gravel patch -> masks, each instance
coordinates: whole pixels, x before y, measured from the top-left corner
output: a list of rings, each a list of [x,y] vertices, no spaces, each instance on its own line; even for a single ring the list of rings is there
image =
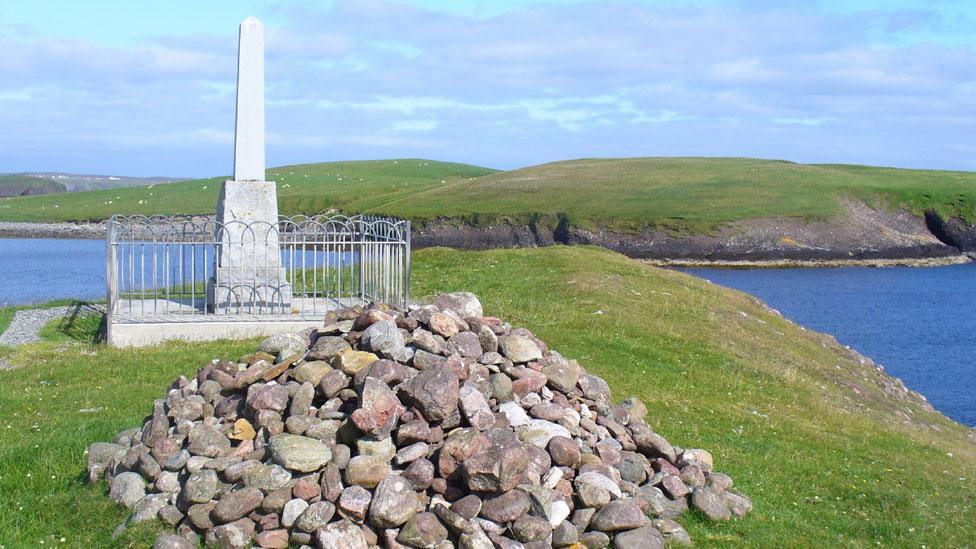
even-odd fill
[[[0,337],[0,345],[14,346],[41,341],[38,332],[44,325],[51,321],[65,316],[72,307],[63,306],[46,309],[29,309],[17,311],[9,327]]]

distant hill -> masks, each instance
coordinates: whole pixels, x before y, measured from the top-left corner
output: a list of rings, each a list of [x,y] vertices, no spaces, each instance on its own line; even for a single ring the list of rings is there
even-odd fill
[[[390,203],[405,201],[414,194],[443,186],[450,182],[463,181],[493,173],[497,170],[463,164],[415,159],[399,159],[375,161],[350,161],[278,167],[268,169],[266,178],[277,182],[280,213],[287,215],[324,212],[333,209],[354,212],[375,212]],[[213,214],[222,183],[228,176],[206,179],[147,185],[132,188],[106,189],[60,195],[0,199],[0,221],[100,221],[117,214]]]
[[[284,215],[330,212],[386,214],[413,219],[417,246],[444,245],[463,248],[519,247],[557,243],[602,245],[634,257],[657,259],[747,260],[941,257],[976,250],[976,173],[847,165],[803,164],[787,161],[743,158],[653,157],[567,160],[509,171],[420,159],[334,162],[268,168],[266,177],[278,183],[279,211]],[[56,195],[0,199],[0,221],[82,221],[107,219],[114,214],[213,214],[223,177],[160,185]]]
[[[919,215],[928,209],[976,222],[976,173],[844,165],[801,164],[787,161],[740,158],[638,158],[570,160],[506,171],[461,164],[418,159],[332,162],[268,168],[267,179],[277,181],[280,212],[286,215],[318,213],[331,210],[390,214],[421,221],[452,218],[477,227],[508,220],[519,224],[566,219],[571,225],[634,232],[651,227],[687,234],[707,233],[726,223],[759,218],[781,217],[823,221],[845,212],[838,199],[849,196],[873,205],[878,199],[894,207],[904,207]],[[105,219],[114,214],[212,214],[223,177],[176,182],[171,185],[79,193],[66,197],[28,197],[9,199],[0,210],[0,221],[72,221]],[[138,179],[119,179],[113,186],[129,186]],[[43,174],[59,182],[55,174]]]
[[[66,192],[66,187],[62,184],[46,178],[36,177],[25,175],[0,175],[0,197],[27,196],[62,192]]]
[[[0,174],[0,197],[8,197],[42,195],[69,192],[76,192],[133,187],[160,184],[166,184],[183,180],[179,178],[159,177],[133,177],[121,176],[76,174],[57,172],[28,172],[13,174]]]

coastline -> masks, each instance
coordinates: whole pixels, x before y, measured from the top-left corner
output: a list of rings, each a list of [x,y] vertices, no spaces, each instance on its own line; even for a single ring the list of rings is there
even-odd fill
[[[834,268],[843,267],[930,267],[963,264],[976,260],[975,254],[947,253],[946,247],[916,249],[911,256],[880,257],[876,249],[858,258],[859,252],[838,252],[834,255],[850,255],[844,258],[772,258],[777,251],[767,251],[762,259],[736,259],[732,257],[720,259],[707,259],[699,257],[680,257],[681,246],[673,246],[668,250],[675,257],[657,258],[644,256],[625,247],[590,238],[584,239],[571,238],[564,242],[554,240],[544,241],[512,241],[500,240],[481,242],[452,238],[445,235],[433,235],[421,228],[413,236],[415,249],[434,246],[443,246],[461,249],[475,249],[537,247],[560,244],[573,245],[593,245],[614,250],[646,264],[662,267],[738,269]],[[0,238],[98,240],[105,239],[106,222],[0,222]],[[684,242],[694,248],[695,243]],[[933,253],[927,256],[926,251]]]
[[[106,235],[106,227],[105,222],[91,223],[79,223],[65,222],[51,223],[29,222],[0,222],[0,238],[48,238],[86,240],[104,240]]]
[[[687,259],[639,259],[640,262],[660,267],[687,268],[743,269],[777,269],[810,268],[871,267],[877,268],[892,267],[934,267],[950,265],[967,264],[973,262],[975,258],[962,254],[957,255],[922,258],[881,258],[859,259],[809,260],[777,259],[771,260],[709,260]]]

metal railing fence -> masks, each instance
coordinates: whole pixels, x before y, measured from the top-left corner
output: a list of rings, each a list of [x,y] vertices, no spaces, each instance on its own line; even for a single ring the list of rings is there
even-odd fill
[[[410,252],[410,223],[406,220],[374,216],[310,216],[280,217],[278,224],[234,221],[222,224],[210,219],[179,219],[160,216],[115,216],[107,222],[106,245],[107,290],[109,322],[145,322],[220,315],[221,320],[256,318],[268,320],[321,319],[328,310],[357,303],[380,301],[403,307],[409,302]]]

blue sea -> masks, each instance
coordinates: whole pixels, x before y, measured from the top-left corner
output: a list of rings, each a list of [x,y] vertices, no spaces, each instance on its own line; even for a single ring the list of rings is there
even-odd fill
[[[835,335],[837,339],[884,365],[888,372],[901,378],[909,387],[924,394],[934,406],[948,416],[966,425],[976,425],[976,264],[924,268],[895,267],[885,268],[787,269],[757,270],[688,269],[682,271],[758,296],[787,317],[810,328]],[[45,239],[0,239],[0,305],[37,303],[59,298],[105,299],[105,243],[100,241]]]
[[[832,334],[842,343],[850,346],[884,366],[887,372],[902,379],[908,387],[925,395],[931,404],[947,416],[967,425],[976,426],[976,267],[976,263],[926,268],[906,267],[871,268],[866,267],[748,270],[720,269],[680,269],[685,272],[757,296],[791,320],[815,330]]]

